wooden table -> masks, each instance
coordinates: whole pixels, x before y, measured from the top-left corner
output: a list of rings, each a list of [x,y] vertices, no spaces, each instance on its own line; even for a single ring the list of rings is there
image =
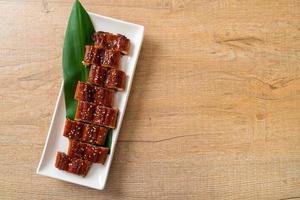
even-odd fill
[[[62,78],[61,61],[63,39],[72,1],[36,0],[27,1],[3,0],[0,4],[0,85],[1,89],[0,146],[0,199],[54,199],[58,200],[73,199],[228,199],[300,199],[300,1],[261,1],[208,0],[194,1],[176,0],[108,1],[91,0],[82,2],[87,10],[109,16],[145,25],[145,37],[125,117],[106,189],[98,191],[34,174],[42,151]]]

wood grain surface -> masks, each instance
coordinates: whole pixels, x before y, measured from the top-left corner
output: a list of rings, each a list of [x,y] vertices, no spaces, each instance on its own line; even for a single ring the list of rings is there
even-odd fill
[[[48,0],[36,1],[0,0],[0,86],[1,90],[0,103],[0,174],[0,199],[41,199],[45,200],[86,199],[94,200],[105,199],[294,199],[300,199],[300,2],[296,0],[271,1],[263,0],[240,1],[236,0],[143,0],[137,1],[109,0],[91,0],[82,2],[87,10],[97,13],[144,25],[145,35],[131,94],[112,165],[107,186],[103,192],[37,175],[35,173],[43,148],[62,78],[61,61],[63,40],[72,0]]]

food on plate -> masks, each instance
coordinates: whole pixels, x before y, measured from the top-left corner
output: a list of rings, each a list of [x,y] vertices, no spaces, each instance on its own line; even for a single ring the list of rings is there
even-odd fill
[[[104,68],[104,67],[92,65],[90,69],[88,81],[91,85],[92,84],[110,89],[119,90],[117,91],[122,91],[125,89],[126,81],[126,76],[125,72],[122,71],[117,69],[112,68],[108,69]]]
[[[95,125],[72,120],[67,118],[65,122],[64,132],[63,134],[64,136],[70,138],[68,139],[73,139],[92,144],[99,145],[103,145],[105,142],[106,137],[108,132],[108,128]]]
[[[98,63],[100,58],[99,56],[100,52],[100,48],[96,46],[88,45],[85,46],[86,51],[85,49],[85,53],[82,63],[85,65],[96,64]]]
[[[75,120],[81,121],[83,122],[92,123],[97,125],[104,126],[110,128],[115,128],[118,114],[118,109],[114,108],[111,108],[100,105],[96,105],[92,103],[84,101],[79,101],[78,104],[75,116]]]
[[[102,105],[110,107],[112,106],[114,99],[114,94],[115,92],[111,90],[86,83],[79,81],[78,81],[76,89],[74,98],[79,101],[86,101],[94,103],[98,105]]]
[[[107,73],[107,79],[106,77],[105,87],[108,88],[117,90],[122,91],[125,89],[126,79],[126,75],[123,71],[115,69],[110,69]]]
[[[96,106],[95,112],[94,114],[93,123],[111,128],[115,128],[116,127],[116,123],[118,114],[118,109],[101,106]]]
[[[94,34],[93,39],[95,43],[95,46],[98,46],[102,48],[108,49],[112,49],[112,50],[121,52],[123,54],[127,54],[129,53],[130,45],[130,40],[126,37],[124,35],[118,34],[115,35],[111,33],[100,31],[99,31]]]
[[[114,100],[115,91],[121,91],[125,90],[126,79],[126,75],[124,71],[119,70],[122,54],[129,54],[130,44],[129,39],[124,36],[119,34],[115,35],[111,33],[98,31],[93,35],[94,45],[85,45],[85,54],[82,63],[90,68],[88,79],[88,83],[82,82],[78,80],[74,97],[78,102],[74,120],[66,118],[63,136],[69,137],[69,146],[67,154],[58,151],[55,166],[59,169],[83,176],[87,174],[92,162],[97,163],[104,164],[110,149],[105,147],[101,147],[97,145],[104,145],[109,130],[116,127],[118,112],[118,108],[112,108]]]
[[[107,157],[108,151],[109,153],[109,148],[101,147],[85,143],[74,140],[70,140],[69,142],[68,155],[72,157],[76,157],[96,163],[104,164]]]
[[[55,164],[56,168],[72,173],[82,176],[86,176],[92,163],[92,162],[77,157],[73,157],[61,152],[57,152],[56,160]]]
[[[104,87],[106,81],[107,73],[108,69],[106,68],[94,65],[93,64],[90,68],[88,80],[89,83],[94,84],[98,86]]]
[[[105,49],[98,46],[86,45],[85,47],[86,49],[83,61],[82,62],[83,64],[87,66],[92,64],[96,65],[100,65],[105,67],[109,67],[118,68],[120,65],[121,58],[121,54],[119,51],[115,51],[111,49]]]
[[[100,62],[97,63],[97,64],[105,67],[109,67],[118,68],[120,65],[121,57],[121,53],[117,51],[109,50],[105,50],[103,48],[100,54]]]

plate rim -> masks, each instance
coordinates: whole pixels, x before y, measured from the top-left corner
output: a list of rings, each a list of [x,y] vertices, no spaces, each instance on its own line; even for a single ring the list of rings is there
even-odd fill
[[[118,133],[116,134],[115,141],[112,145],[113,151],[111,151],[110,160],[107,165],[108,170],[104,177],[102,186],[101,184],[96,185],[99,187],[96,187],[92,185],[84,185],[77,181],[74,181],[71,179],[66,180],[58,177],[54,177],[44,173],[41,171],[41,167],[45,158],[45,156],[50,136],[52,131],[55,118],[59,109],[58,108],[61,99],[64,92],[63,90],[64,82],[65,81],[62,81],[57,98],[55,105],[48,131],[44,144],[43,150],[40,158],[38,166],[36,170],[36,174],[45,176],[53,178],[72,183],[87,187],[94,188],[92,189],[102,190],[105,188],[111,165],[114,154],[115,149],[115,145],[117,144],[119,133],[121,129],[119,129]],[[131,74],[131,81],[129,81],[127,86],[127,90],[125,94],[124,105],[124,110],[119,117],[120,122],[119,126],[121,127],[126,110],[129,97],[133,81],[133,78],[135,73],[136,67],[142,46],[143,41],[144,37],[144,26],[142,25],[137,24],[106,16],[91,12],[88,11],[88,15],[102,18],[113,21],[119,23],[126,24],[132,26],[136,26],[138,31],[140,31],[139,35],[140,39],[139,45],[138,46],[136,50],[137,54],[136,55],[136,59],[133,60],[133,65],[132,63],[133,69]]]

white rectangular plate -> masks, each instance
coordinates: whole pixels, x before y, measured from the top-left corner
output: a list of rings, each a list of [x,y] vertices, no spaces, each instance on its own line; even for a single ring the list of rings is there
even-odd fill
[[[63,88],[63,83],[61,87],[52,119],[42,155],[37,170],[37,174],[43,175],[96,189],[102,190],[105,186],[117,141],[126,106],[138,58],[142,43],[144,32],[144,27],[142,26],[99,15],[93,13],[89,13],[95,29],[97,31],[104,31],[114,33],[120,33],[130,39],[131,47],[129,54],[127,56],[123,56],[122,61],[122,69],[127,75],[127,81],[125,91],[116,93],[114,106],[119,108],[119,114],[116,129],[113,130],[112,144],[110,153],[104,165],[96,164],[94,163],[90,169],[86,177],[78,176],[64,171],[58,170],[55,166],[56,153],[59,151],[63,152],[67,152],[68,144],[68,139],[63,136],[63,131],[66,113]]]

